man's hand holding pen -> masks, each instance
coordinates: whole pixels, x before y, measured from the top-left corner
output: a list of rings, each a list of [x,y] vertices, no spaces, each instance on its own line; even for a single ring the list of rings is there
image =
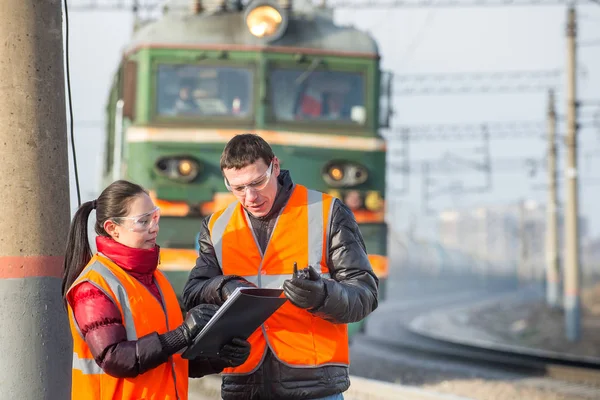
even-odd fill
[[[296,262],[294,264],[294,270],[292,278],[284,281],[283,286],[284,293],[291,303],[300,308],[307,309],[316,309],[322,305],[326,296],[326,287],[324,281],[314,267],[310,266],[298,271]]]

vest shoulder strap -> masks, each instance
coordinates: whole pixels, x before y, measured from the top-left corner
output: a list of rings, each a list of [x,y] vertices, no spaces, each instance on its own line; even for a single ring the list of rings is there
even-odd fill
[[[128,295],[124,286],[114,273],[102,262],[102,258],[95,256],[91,261],[84,269],[77,280],[73,284],[68,291],[77,285],[83,282],[88,282],[95,286],[105,294],[121,311],[123,318],[123,323],[125,327],[127,336],[127,340],[137,340],[138,338]],[[109,288],[112,294],[107,291],[104,283]],[[98,281],[98,275],[102,281]]]

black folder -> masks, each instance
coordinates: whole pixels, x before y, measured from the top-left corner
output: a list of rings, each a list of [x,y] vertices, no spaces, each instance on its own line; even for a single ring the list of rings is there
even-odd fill
[[[182,358],[191,359],[201,356],[215,356],[222,347],[236,337],[246,339],[257,329],[278,309],[286,302],[287,298],[281,296],[283,289],[257,288],[237,288],[222,306],[218,310],[194,340],[192,344],[183,352]]]

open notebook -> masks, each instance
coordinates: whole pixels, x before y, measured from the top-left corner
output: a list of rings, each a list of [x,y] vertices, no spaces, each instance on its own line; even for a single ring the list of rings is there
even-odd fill
[[[283,295],[283,289],[255,288],[237,288],[209,321],[187,349],[183,352],[182,357],[192,359],[201,356],[215,356],[222,347],[236,337],[246,339],[278,309],[288,300]]]

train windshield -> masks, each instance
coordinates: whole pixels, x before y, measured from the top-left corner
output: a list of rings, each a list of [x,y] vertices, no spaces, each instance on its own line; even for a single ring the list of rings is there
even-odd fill
[[[217,117],[247,118],[252,114],[253,84],[253,70],[242,67],[218,66],[206,66],[183,64],[159,64],[157,68],[156,108],[158,116]]]
[[[315,121],[323,123],[330,122],[358,125],[364,125],[367,118],[365,102],[365,85],[363,73],[353,72],[344,72],[328,70],[292,69],[275,68],[270,71],[270,94],[273,107],[272,112],[275,119],[280,122],[302,122]]]

